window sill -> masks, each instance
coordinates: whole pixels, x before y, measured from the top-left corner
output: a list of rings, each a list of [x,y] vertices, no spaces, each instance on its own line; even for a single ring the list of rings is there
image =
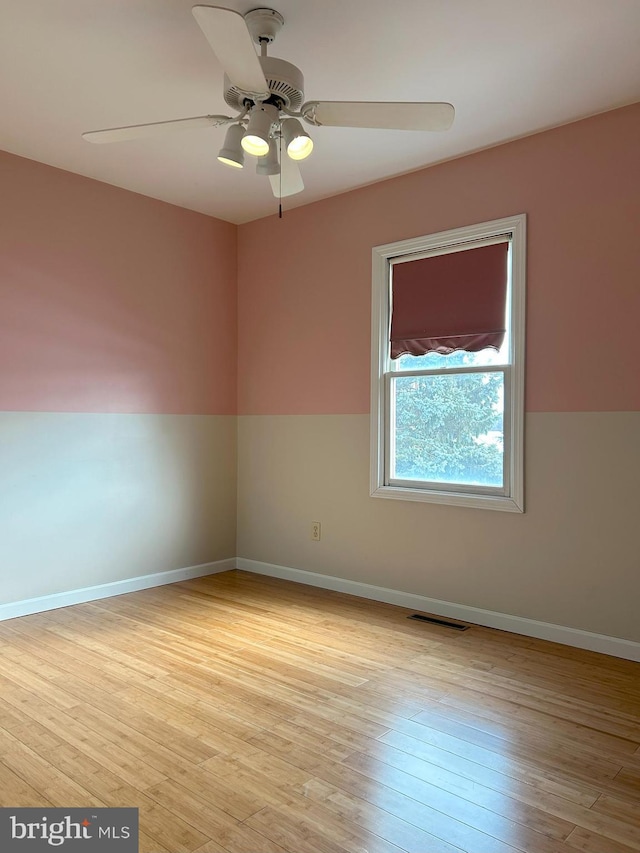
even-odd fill
[[[488,495],[468,494],[455,492],[431,490],[393,486],[379,486],[370,493],[371,497],[388,499],[434,503],[445,505],[520,513],[524,512],[524,505],[512,497]]]

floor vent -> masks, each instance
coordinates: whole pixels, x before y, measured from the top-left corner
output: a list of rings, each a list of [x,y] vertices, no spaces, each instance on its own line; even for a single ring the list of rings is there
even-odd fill
[[[421,614],[413,614],[407,618],[451,628],[458,631],[463,631],[468,630],[469,626],[430,616],[426,616]]]

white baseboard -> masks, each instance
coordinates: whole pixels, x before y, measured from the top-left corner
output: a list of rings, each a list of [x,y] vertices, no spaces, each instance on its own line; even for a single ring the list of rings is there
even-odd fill
[[[234,563],[238,569],[340,592],[471,623],[606,654],[634,661],[640,661],[640,643],[549,623],[430,598],[420,595],[376,586],[364,583],[238,557]]]
[[[231,570],[237,566],[234,557],[224,560],[163,572],[151,574],[104,584],[24,600],[0,605],[0,621],[51,610],[155,587]]]
[[[0,605],[0,621],[51,610],[231,570],[238,569],[340,592],[471,623],[602,653],[634,661],[640,661],[640,643],[628,640],[497,612],[430,598],[424,596],[350,580],[244,558],[230,558],[224,560],[53,594]]]

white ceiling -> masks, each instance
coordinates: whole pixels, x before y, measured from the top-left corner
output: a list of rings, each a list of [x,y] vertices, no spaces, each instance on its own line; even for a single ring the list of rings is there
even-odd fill
[[[478,149],[640,100],[640,0],[304,0],[274,0],[273,6],[285,17],[285,26],[269,53],[297,64],[304,73],[306,99],[448,101],[457,109],[453,128],[445,134],[328,128],[309,129],[316,143],[312,156],[301,164],[306,190],[285,201],[285,207],[297,206]],[[93,145],[81,140],[82,131],[230,111],[222,99],[222,70],[191,13],[191,0],[0,0],[0,149],[237,223],[272,214],[277,209],[267,178],[256,175],[251,164],[242,171],[225,168],[215,159],[226,129],[208,128],[108,145]],[[261,4],[248,0],[220,0],[243,14]]]

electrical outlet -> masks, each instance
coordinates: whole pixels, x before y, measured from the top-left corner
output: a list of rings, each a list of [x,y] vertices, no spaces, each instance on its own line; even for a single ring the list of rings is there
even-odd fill
[[[311,539],[314,541],[320,541],[321,537],[321,526],[320,522],[315,521],[311,523]]]

